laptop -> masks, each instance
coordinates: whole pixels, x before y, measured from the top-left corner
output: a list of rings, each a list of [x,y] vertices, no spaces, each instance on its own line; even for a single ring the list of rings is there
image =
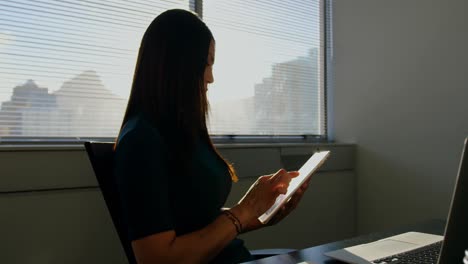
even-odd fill
[[[414,264],[421,263],[427,264],[431,263],[446,264],[467,263],[468,247],[468,138],[466,138],[463,149],[457,178],[453,194],[444,236],[415,232],[409,232],[386,238],[369,243],[350,247],[324,253],[325,255],[347,263],[358,264],[365,263],[394,264],[410,263]]]

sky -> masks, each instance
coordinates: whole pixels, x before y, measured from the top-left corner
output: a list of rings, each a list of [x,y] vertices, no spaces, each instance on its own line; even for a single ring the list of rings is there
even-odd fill
[[[50,92],[58,90],[62,83],[87,70],[93,70],[97,72],[106,87],[116,94],[127,99],[131,84],[138,48],[145,29],[156,15],[167,9],[174,8],[188,9],[188,1],[184,0],[163,1],[159,0],[89,0],[85,1],[71,0],[1,0],[0,5],[0,101],[9,100],[12,88],[32,79],[42,87],[48,88]],[[204,0],[203,5],[203,18],[213,33],[216,40],[216,62],[214,66],[215,83],[210,86],[209,93],[210,102],[231,100],[253,96],[255,84],[262,82],[263,78],[271,76],[272,65],[307,55],[309,50],[320,45],[318,41],[320,24],[317,16],[310,15],[318,12],[318,0],[300,1],[280,0]]]

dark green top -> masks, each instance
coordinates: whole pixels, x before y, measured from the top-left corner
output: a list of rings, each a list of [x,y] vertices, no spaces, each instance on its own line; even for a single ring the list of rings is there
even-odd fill
[[[128,120],[119,136],[117,143],[115,161],[115,174],[122,202],[123,218],[128,227],[128,233],[130,240],[134,240],[157,233],[170,230],[174,230],[178,236],[203,228],[212,222],[218,217],[230,191],[232,182],[226,166],[209,147],[208,143],[197,142],[193,152],[191,175],[175,175],[168,161],[168,152],[170,148],[157,128],[148,122],[142,114]],[[234,239],[211,263],[236,263],[250,260],[251,257],[242,240]]]

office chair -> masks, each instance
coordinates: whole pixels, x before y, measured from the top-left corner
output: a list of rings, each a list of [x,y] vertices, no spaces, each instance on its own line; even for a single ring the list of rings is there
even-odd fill
[[[113,173],[114,152],[113,149],[114,143],[85,142],[85,147],[104,199],[119,237],[121,243],[123,247],[128,260],[130,264],[137,264],[136,260],[132,250],[130,241],[128,237],[126,228],[121,217],[120,199]]]
[[[127,230],[121,216],[120,198],[116,184],[114,180],[113,168],[114,156],[114,143],[108,142],[85,142],[85,147],[100,188],[115,227],[122,245],[125,251],[129,264],[135,264],[137,263],[132,249],[130,240],[128,239]],[[261,249],[250,251],[254,258],[258,259],[280,254],[285,254],[296,250],[294,249]]]

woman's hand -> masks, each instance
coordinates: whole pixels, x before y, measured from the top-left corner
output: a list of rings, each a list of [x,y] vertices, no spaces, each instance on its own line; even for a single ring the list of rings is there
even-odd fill
[[[242,225],[243,232],[255,229],[259,227],[257,223],[261,223],[257,219],[270,208],[274,203],[277,197],[281,194],[285,194],[292,178],[296,177],[300,174],[296,171],[288,172],[282,169],[272,175],[262,176],[252,185],[245,195],[237,205],[231,209],[231,212],[238,218]],[[292,198],[288,203],[292,201]]]
[[[286,204],[281,207],[269,221],[265,224],[261,223],[257,218],[253,219],[251,222],[245,223],[245,227],[243,229],[243,233],[250,231],[258,229],[263,227],[270,226],[274,225],[281,221],[286,217],[297,207],[309,185],[310,179],[303,183]],[[297,173],[295,172],[289,172],[292,173]]]
[[[269,226],[274,225],[279,222],[281,221],[287,216],[297,207],[309,185],[309,183],[311,178],[310,178],[302,184],[299,188],[292,196],[288,202],[279,209],[266,225]]]

